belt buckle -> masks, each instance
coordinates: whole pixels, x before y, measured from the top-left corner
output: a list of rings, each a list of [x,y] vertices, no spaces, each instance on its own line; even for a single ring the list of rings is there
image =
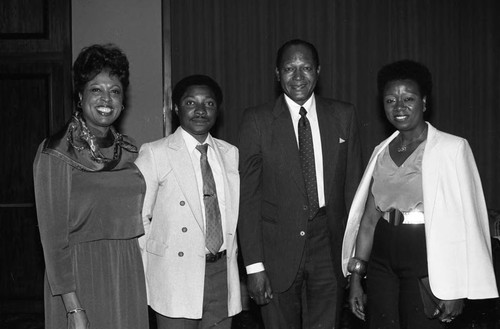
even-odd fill
[[[222,258],[225,254],[226,256],[226,250],[222,251],[221,251],[214,255],[215,254],[210,253],[206,254],[206,262],[215,262]]]
[[[217,259],[217,254],[213,255],[215,254],[208,253],[210,254],[206,254],[206,262],[215,262]]]
[[[404,216],[402,212],[397,209],[392,209],[389,213],[389,223],[393,225],[394,226],[398,226],[404,222]]]

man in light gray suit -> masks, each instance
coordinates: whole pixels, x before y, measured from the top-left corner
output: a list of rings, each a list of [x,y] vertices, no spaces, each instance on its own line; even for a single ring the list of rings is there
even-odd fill
[[[173,103],[181,125],[172,135],[157,141],[143,145],[136,163],[144,176],[147,185],[143,211],[145,236],[140,239],[145,265],[149,306],[156,312],[158,328],[163,329],[189,328],[198,329],[214,327],[230,329],[232,316],[241,311],[240,288],[237,261],[237,243],[236,232],[239,196],[238,149],[224,141],[212,137],[209,132],[215,123],[222,100],[222,92],[217,83],[207,76],[196,75],[187,77],[177,83],[173,91]]]

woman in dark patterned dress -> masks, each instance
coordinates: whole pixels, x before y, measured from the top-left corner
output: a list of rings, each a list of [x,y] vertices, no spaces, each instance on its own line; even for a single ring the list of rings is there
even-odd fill
[[[77,108],[71,119],[62,131],[44,140],[38,150],[34,164],[35,193],[38,219],[46,266],[45,287],[45,328],[97,328],[101,329],[120,328],[148,328],[148,315],[143,267],[137,238],[144,233],[140,215],[145,189],[145,184],[141,173],[133,163],[137,156],[137,148],[129,138],[118,133],[112,125],[117,120],[124,108],[123,101],[129,82],[129,65],[125,54],[114,45],[92,45],[83,49],[74,63],[74,83]]]

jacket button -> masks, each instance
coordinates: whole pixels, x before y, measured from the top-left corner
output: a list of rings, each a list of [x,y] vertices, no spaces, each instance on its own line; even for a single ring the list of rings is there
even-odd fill
[[[178,255],[179,257],[183,257],[184,255],[184,253],[183,252],[179,252]]]
[[[187,232],[187,228],[185,227],[183,227],[182,230],[182,232],[185,232],[183,233]]]
[[[180,204],[182,206],[186,205],[185,204],[185,201],[180,201],[179,205]]]
[[[308,206],[307,205],[303,205],[303,209],[305,212],[308,208]]]
[[[300,234],[300,236],[305,236],[305,232],[303,231],[301,231]]]

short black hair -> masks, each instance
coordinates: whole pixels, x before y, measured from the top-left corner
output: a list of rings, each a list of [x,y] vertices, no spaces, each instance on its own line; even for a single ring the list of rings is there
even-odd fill
[[[109,74],[117,77],[121,83],[124,91],[128,88],[129,82],[129,62],[123,51],[114,44],[109,43],[107,44],[97,44],[83,48],[74,63],[73,68],[73,77],[75,96],[76,101],[78,102],[78,94],[83,92],[86,83],[93,79],[100,73],[105,70],[109,70]]]
[[[412,80],[417,84],[422,98],[426,97],[430,98],[432,90],[432,76],[428,68],[424,65],[418,62],[407,59],[397,61],[386,65],[381,68],[378,73],[377,80],[378,91],[380,97],[383,97],[384,90],[387,84],[390,82],[398,80]]]
[[[284,52],[290,47],[293,46],[297,46],[301,45],[304,46],[310,50],[312,54],[316,67],[319,67],[320,63],[319,60],[319,56],[317,50],[313,44],[301,39],[294,39],[288,41],[281,46],[278,50],[276,60],[276,68],[279,68],[281,64],[283,57]]]
[[[172,100],[173,104],[179,106],[182,97],[188,88],[192,86],[206,86],[211,89],[214,94],[218,108],[221,104],[223,99],[223,94],[221,89],[217,82],[208,76],[204,75],[192,75],[184,78],[177,83],[174,88],[172,94]]]

